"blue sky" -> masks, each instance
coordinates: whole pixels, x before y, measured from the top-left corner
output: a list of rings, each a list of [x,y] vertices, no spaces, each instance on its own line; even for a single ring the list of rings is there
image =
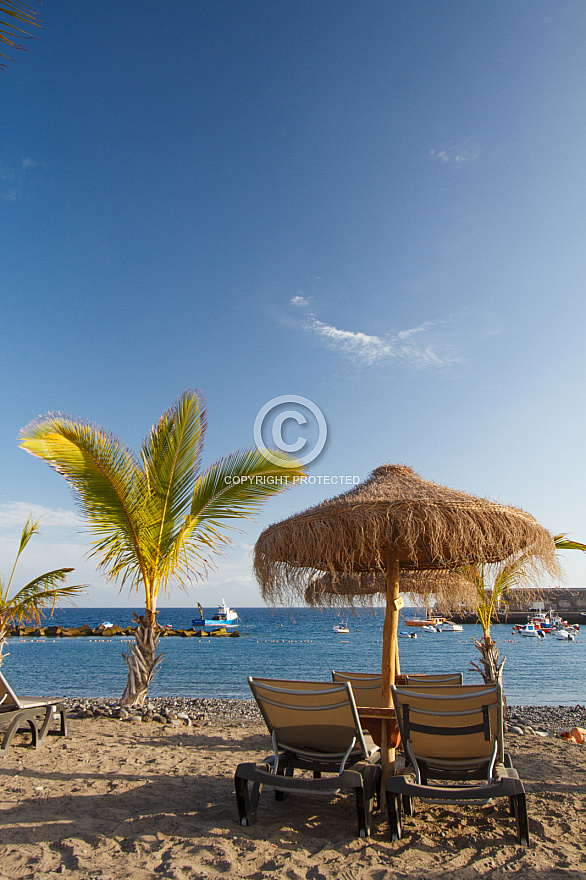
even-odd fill
[[[17,448],[18,431],[40,413],[57,410],[104,425],[135,449],[159,415],[188,387],[200,388],[207,401],[209,421],[204,465],[253,442],[254,417],[267,401],[282,395],[303,395],[322,409],[329,430],[324,452],[309,466],[312,475],[365,476],[383,461],[407,463],[426,478],[526,509],[548,528],[586,541],[583,401],[586,234],[586,111],[585,50],[586,6],[579,0],[474,3],[325,0],[176,0],[172,3],[45,0],[41,13],[46,28],[0,77],[3,119],[0,159],[3,415],[0,431],[0,567],[9,569],[20,527],[31,510],[44,513],[41,534],[23,559],[22,578],[57,565],[74,565],[92,606],[135,603],[95,573],[67,485],[45,465]],[[250,550],[263,527],[336,493],[318,484],[297,487],[268,503],[254,524],[246,524],[215,572],[187,596],[173,592],[169,603],[214,605],[222,596],[237,606],[262,604],[251,575]],[[586,585],[586,556],[566,553],[567,584]]]

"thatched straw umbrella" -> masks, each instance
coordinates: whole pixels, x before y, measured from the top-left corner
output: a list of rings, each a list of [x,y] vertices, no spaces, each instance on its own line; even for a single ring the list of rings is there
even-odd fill
[[[386,571],[349,574],[324,574],[311,581],[304,594],[306,604],[313,607],[345,607],[359,605],[363,607],[382,605],[386,599]],[[429,611],[433,603],[441,605],[443,615],[455,609],[471,610],[476,605],[477,593],[471,582],[458,574],[445,570],[425,571],[400,571],[400,590],[402,594],[409,594],[414,597]]]
[[[286,602],[304,597],[308,586],[324,573],[331,575],[332,585],[339,595],[361,595],[357,585],[363,584],[363,595],[371,597],[383,572],[385,579],[386,611],[383,632],[382,672],[384,705],[390,706],[390,686],[395,678],[397,651],[397,627],[400,608],[400,572],[449,571],[466,564],[497,563],[530,552],[536,568],[556,570],[555,547],[552,536],[526,512],[426,481],[404,465],[385,465],[375,469],[368,479],[351,490],[266,529],[256,542],[254,562],[255,573],[265,600]]]

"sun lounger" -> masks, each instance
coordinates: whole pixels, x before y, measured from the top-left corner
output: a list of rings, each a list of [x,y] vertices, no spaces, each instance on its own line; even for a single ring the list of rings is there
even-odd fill
[[[65,706],[58,701],[32,697],[16,695],[0,671],[0,721],[8,721],[9,725],[4,734],[0,748],[1,753],[7,752],[17,731],[27,727],[32,739],[32,744],[35,748],[41,745],[49,732],[64,736],[67,734],[65,712]],[[57,721],[60,728],[56,731],[50,731],[52,721]]]
[[[289,793],[334,795],[346,790],[355,794],[359,836],[370,836],[373,803],[380,781],[379,751],[367,749],[350,684],[260,679],[249,677],[248,682],[272,738],[274,754],[260,763],[242,763],[236,768],[235,779],[236,796],[240,825],[253,825],[256,821],[257,808],[263,784],[274,788],[276,799],[281,800]],[[304,775],[294,777],[295,771],[304,771]],[[249,781],[253,785],[249,795]]]
[[[500,685],[465,685],[458,687],[416,685],[391,688],[393,700],[405,753],[404,774],[387,779],[386,792],[390,839],[397,840],[402,836],[402,809],[406,815],[412,815],[412,799],[416,797],[428,802],[447,804],[483,804],[500,797],[509,797],[510,809],[516,820],[518,842],[527,845],[529,840],[525,792],[517,773],[513,768],[510,756],[504,752],[502,693]]]
[[[334,682],[351,682],[352,688],[357,706],[377,708],[382,707],[382,674],[346,672],[334,670],[331,677]],[[462,673],[447,673],[438,675],[413,674],[397,675],[396,680],[397,685],[404,685],[408,683],[424,682],[430,684],[462,684]]]

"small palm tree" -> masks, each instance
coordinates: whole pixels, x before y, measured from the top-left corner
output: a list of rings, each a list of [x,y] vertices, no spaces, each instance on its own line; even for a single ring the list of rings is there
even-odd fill
[[[475,592],[473,602],[475,613],[484,633],[481,640],[474,638],[474,644],[481,654],[480,665],[471,662],[471,667],[480,673],[486,684],[502,683],[503,667],[506,657],[501,660],[496,643],[491,636],[491,625],[498,620],[498,612],[502,604],[506,602],[507,591],[527,581],[527,568],[529,561],[528,556],[521,556],[516,560],[505,564],[495,570],[494,566],[476,564],[460,567],[459,572],[472,586]],[[488,586],[492,580],[492,587]]]
[[[491,623],[498,621],[498,612],[501,606],[506,604],[507,592],[528,582],[530,570],[533,562],[531,554],[525,554],[495,570],[494,566],[470,565],[459,568],[459,574],[473,586],[475,596],[473,606],[484,635],[481,640],[474,639],[475,645],[481,654],[481,666],[471,662],[472,667],[481,674],[486,683],[502,682],[503,667],[506,657],[499,661],[499,652],[495,642],[491,637]],[[557,550],[580,550],[586,552],[586,545],[569,539],[565,534],[554,535],[554,542]]]
[[[24,621],[30,623],[40,623],[45,611],[49,608],[51,615],[58,600],[70,600],[72,596],[82,592],[82,586],[65,586],[64,582],[68,573],[73,572],[73,568],[63,568],[48,572],[35,578],[13,595],[10,595],[16,568],[21,555],[31,538],[38,530],[40,520],[34,521],[31,515],[25,525],[21,536],[19,548],[10,576],[5,581],[0,574],[0,666],[2,665],[4,645],[8,631],[11,627]]]
[[[99,560],[99,568],[111,579],[145,594],[145,613],[137,618],[136,641],[128,655],[123,655],[129,669],[123,699],[126,704],[143,704],[151,681],[163,656],[155,656],[160,630],[156,622],[158,593],[176,585],[186,588],[192,578],[203,578],[212,564],[212,556],[228,543],[229,518],[252,516],[266,499],[291,485],[292,479],[305,473],[296,458],[272,452],[272,462],[256,449],[234,453],[200,473],[200,461],[206,424],[205,408],[197,392],[187,390],[153,427],[137,456],[103,428],[58,414],[41,417],[23,430],[21,447],[46,461],[69,482],[94,539],[91,554]]]

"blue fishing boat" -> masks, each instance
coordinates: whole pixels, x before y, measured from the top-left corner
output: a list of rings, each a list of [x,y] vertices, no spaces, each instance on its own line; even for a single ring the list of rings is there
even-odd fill
[[[211,618],[206,618],[203,609],[198,602],[199,618],[193,618],[192,623],[194,627],[209,630],[223,627],[227,629],[237,627],[240,621],[236,611],[228,607],[224,599],[223,599],[216,612]]]

